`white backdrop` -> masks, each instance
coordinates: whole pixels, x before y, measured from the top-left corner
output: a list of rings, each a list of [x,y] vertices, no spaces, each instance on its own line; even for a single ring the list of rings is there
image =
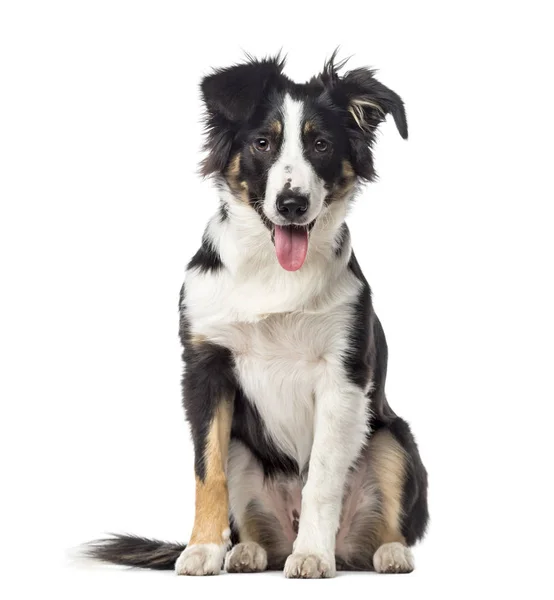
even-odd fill
[[[520,589],[544,598],[551,561],[552,503],[546,484],[552,473],[553,353],[552,235],[553,51],[546,2],[246,2],[28,2],[21,0],[0,4],[0,299],[2,510],[2,586],[12,587],[7,597],[189,597],[194,594],[275,593],[301,597],[315,592],[385,594],[387,598],[482,596]],[[201,139],[198,81],[212,68],[240,60],[243,50],[260,56],[283,49],[289,56],[287,74],[301,81],[311,77],[338,43],[353,66],[375,65],[383,82],[404,97],[411,137],[404,143],[391,121],[383,125],[375,156],[380,179],[361,195],[349,220],[356,252],[371,286],[390,346],[388,393],[393,408],[411,423],[430,474],[431,527],[426,541],[416,549],[416,570],[410,577],[345,574],[330,582],[287,582],[281,574],[229,575],[206,579],[176,578],[171,573],[135,572],[76,564],[66,558],[67,549],[111,530],[186,541],[193,523],[193,451],[181,408],[177,300],[186,263],[198,246],[205,223],[218,204],[213,189],[196,175]]]

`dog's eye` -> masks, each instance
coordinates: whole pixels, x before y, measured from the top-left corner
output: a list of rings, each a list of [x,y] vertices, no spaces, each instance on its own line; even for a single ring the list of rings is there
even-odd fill
[[[326,140],[322,139],[317,139],[314,146],[317,152],[323,153],[327,151],[329,147],[329,143]]]
[[[255,140],[254,145],[257,150],[261,152],[265,152],[269,151],[270,147],[270,145],[269,141],[265,138],[259,138]]]

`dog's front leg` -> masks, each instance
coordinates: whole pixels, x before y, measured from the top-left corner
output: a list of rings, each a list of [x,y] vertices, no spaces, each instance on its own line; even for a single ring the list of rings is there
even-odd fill
[[[293,552],[287,559],[284,570],[286,576],[290,578],[310,578],[333,577],[335,573],[335,542],[340,519],[344,489],[349,468],[355,461],[366,440],[367,430],[368,400],[360,388],[347,381],[345,377],[327,365],[317,385],[315,392],[315,429],[307,482],[302,493],[302,504],[298,535],[294,544]]]
[[[193,530],[189,543],[178,559],[175,567],[178,575],[210,575],[219,573],[230,541],[226,469],[235,389],[231,372],[230,355],[224,348],[205,342],[191,342],[185,344],[186,371],[183,381],[183,399],[195,446],[196,506]]]

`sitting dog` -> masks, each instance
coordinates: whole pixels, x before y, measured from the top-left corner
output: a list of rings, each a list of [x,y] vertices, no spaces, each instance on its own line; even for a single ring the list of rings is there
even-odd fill
[[[361,68],[345,72],[333,55],[319,75],[299,85],[283,75],[284,61],[278,58],[255,60],[213,72],[202,81],[201,89],[206,111],[206,157],[202,164],[203,175],[215,177],[220,207],[207,225],[200,248],[189,263],[180,297],[180,335],[184,351],[183,400],[195,447],[196,509],[193,531],[187,546],[121,535],[90,544],[89,552],[94,558],[126,565],[157,569],[175,569],[179,575],[214,575],[222,570],[241,573],[283,568],[286,578],[331,578],[340,569],[403,573],[414,570],[411,546],[424,535],[428,520],[426,472],[408,424],[394,413],[386,398],[387,347],[383,328],[372,307],[371,290],[354,255],[345,216],[360,186],[375,179],[372,151],[378,126],[390,113],[402,138],[407,138],[406,114],[401,97],[377,81],[372,70]]]

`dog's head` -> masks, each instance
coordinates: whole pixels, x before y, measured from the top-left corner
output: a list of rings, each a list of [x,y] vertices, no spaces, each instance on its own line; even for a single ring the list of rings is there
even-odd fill
[[[373,71],[362,67],[340,75],[342,64],[335,64],[333,55],[321,74],[304,84],[295,84],[283,74],[284,61],[278,59],[254,60],[214,72],[202,81],[201,89],[206,108],[207,156],[202,165],[203,175],[215,174],[225,179],[237,201],[247,204],[255,211],[271,233],[279,262],[286,270],[298,270],[306,258],[310,230],[333,202],[348,202],[358,182],[372,180],[375,175],[371,150],[378,125],[391,113],[402,137],[407,139],[407,125],[403,102],[399,96],[376,80]]]

